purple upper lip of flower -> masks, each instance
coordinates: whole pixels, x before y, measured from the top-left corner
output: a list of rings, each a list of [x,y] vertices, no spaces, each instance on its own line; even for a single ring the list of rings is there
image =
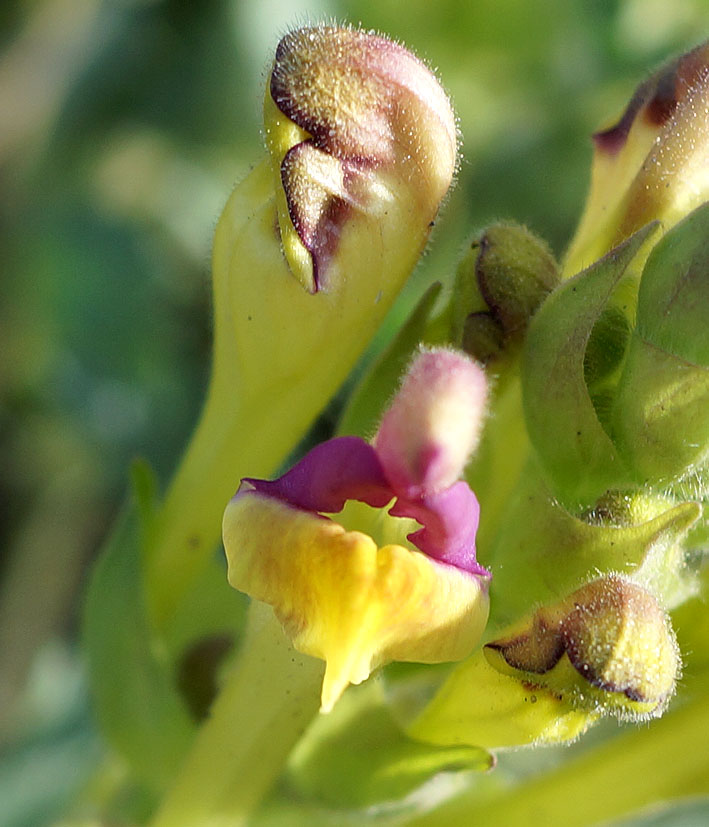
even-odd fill
[[[248,488],[239,490],[242,495],[253,491],[277,499],[294,507],[317,513],[336,513],[342,510],[347,500],[356,500],[380,509],[396,498],[390,512],[391,516],[412,518],[419,522],[422,528],[406,536],[419,550],[437,561],[451,565],[482,578],[489,579],[491,574],[476,561],[475,537],[479,520],[479,504],[472,490],[462,480],[441,491],[424,493],[416,499],[409,498],[392,487],[374,447],[359,437],[348,436],[335,438],[317,446],[284,475],[273,481],[245,478]]]

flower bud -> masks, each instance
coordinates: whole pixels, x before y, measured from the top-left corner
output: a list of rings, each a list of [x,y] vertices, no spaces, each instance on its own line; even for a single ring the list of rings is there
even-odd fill
[[[709,43],[705,43],[663,67],[639,86],[620,119],[611,127],[595,134],[591,186],[585,211],[564,263],[564,277],[571,276],[583,269],[650,221],[660,218],[667,229],[709,197]]]
[[[526,673],[528,679],[568,696],[579,706],[627,717],[640,718],[661,715],[673,691],[681,667],[675,638],[667,617],[653,596],[631,580],[617,575],[609,575],[585,585],[554,606],[541,608],[515,632],[486,645],[492,663],[505,672]]]
[[[507,345],[518,341],[525,331],[530,318],[558,282],[558,267],[547,245],[526,228],[515,224],[501,223],[490,227],[475,241],[459,266],[451,305],[453,341],[461,342],[468,353],[484,362],[489,361]]]
[[[454,171],[457,139],[454,119],[447,97],[429,70],[401,46],[374,34],[346,28],[316,27],[295,30],[284,37],[278,47],[265,102],[266,139],[277,181],[279,224],[284,252],[294,274],[311,293],[326,288],[349,274],[337,265],[338,250],[359,247],[375,226],[382,233],[380,250],[406,256],[410,260],[418,255]],[[403,222],[411,232],[402,239],[397,226]]]

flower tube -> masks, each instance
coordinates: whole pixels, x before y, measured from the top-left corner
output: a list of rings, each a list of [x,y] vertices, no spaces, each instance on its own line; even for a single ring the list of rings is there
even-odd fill
[[[223,533],[231,585],[272,606],[297,650],[326,660],[321,709],[328,712],[349,683],[362,683],[377,666],[395,660],[435,663],[462,659],[472,651],[484,628],[488,609],[487,586],[491,575],[476,562],[474,541],[480,512],[474,493],[459,477],[478,439],[487,394],[484,373],[474,362],[451,350],[423,351],[413,363],[372,444],[356,437],[338,437],[316,447],[283,476],[272,482],[247,477],[225,511]],[[348,529],[344,524],[352,520],[369,531]],[[342,514],[339,523],[325,515]]]

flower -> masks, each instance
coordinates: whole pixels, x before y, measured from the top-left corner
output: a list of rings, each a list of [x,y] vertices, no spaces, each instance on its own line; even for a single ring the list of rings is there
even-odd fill
[[[342,27],[319,26],[292,31],[279,42],[264,105],[265,130],[278,194],[279,225],[285,256],[295,276],[311,292],[332,288],[347,272],[336,259],[353,252],[361,257],[363,237],[376,228],[381,234],[380,250],[416,259],[450,181],[456,164],[457,136],[454,117],[447,97],[430,70],[403,47],[375,34]],[[400,224],[411,232],[401,234]]]
[[[264,109],[265,157],[233,191],[218,222],[213,245],[214,334],[213,367],[205,409],[185,459],[167,495],[147,558],[151,613],[159,624],[166,624],[208,560],[217,541],[221,511],[233,488],[232,466],[222,461],[227,455],[255,474],[268,475],[293,449],[315,417],[341,385],[371,339],[416,264],[427,241],[456,166],[457,134],[449,100],[430,69],[401,46],[379,36],[343,27],[319,26],[298,29],[286,34],[278,46],[266,90]]]
[[[478,641],[487,619],[489,573],[477,563],[474,544],[480,510],[474,494],[459,477],[478,440],[485,406],[486,382],[482,368],[461,354],[442,349],[421,352],[414,360],[371,445],[358,437],[339,437],[317,446],[289,471],[273,482],[246,478],[225,511],[223,529],[231,585],[271,605],[297,649],[327,661],[322,693],[322,711],[329,711],[348,684],[363,682],[376,667],[393,660],[435,663],[465,658]],[[344,527],[353,518],[366,525],[370,533]],[[325,515],[341,514],[339,523]]]
[[[611,573],[588,582],[555,603],[538,607],[455,669],[433,699],[409,725],[406,731],[418,740],[441,745],[470,744],[494,749],[529,744],[558,743],[575,739],[605,715],[638,722],[662,715],[674,693],[681,666],[676,638],[668,617],[655,596],[631,577]]]
[[[570,696],[575,706],[637,719],[660,716],[673,693],[680,666],[676,639],[668,618],[653,595],[629,578],[611,574],[585,584],[555,606],[540,608],[518,628],[504,637],[488,643],[484,649],[492,663],[503,672],[524,672],[528,680]]]
[[[652,220],[661,219],[667,230],[708,198],[709,189],[709,41],[665,65],[639,86],[619,120],[611,127],[596,133],[591,185],[585,211],[574,239],[567,253],[564,268],[564,276],[571,276],[583,269]]]

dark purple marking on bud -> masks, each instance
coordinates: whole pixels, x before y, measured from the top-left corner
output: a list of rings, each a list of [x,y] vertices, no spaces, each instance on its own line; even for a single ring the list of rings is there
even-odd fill
[[[551,670],[565,653],[576,670],[589,684],[604,691],[623,694],[631,701],[660,704],[671,694],[677,669],[674,645],[664,615],[655,598],[637,584],[616,575],[610,575],[585,585],[555,606],[540,608],[533,616],[528,630],[512,637],[488,643],[485,647],[499,652],[510,667],[535,674],[543,674]]]
[[[355,179],[360,174],[354,162],[336,160],[316,147],[312,139],[293,146],[287,153],[281,165],[281,176],[290,218],[303,245],[311,255],[313,264],[313,276],[316,292],[323,287],[323,275],[331,258],[336,251],[342,227],[350,214],[356,199]],[[336,180],[328,181],[327,177],[318,178],[312,175],[312,169],[318,166],[329,166],[331,171],[335,173]]]
[[[679,104],[685,99],[690,89],[697,83],[705,79],[709,73],[709,42],[670,62],[638,87],[622,116],[614,126],[592,135],[596,148],[609,154],[615,154],[621,150],[627,139],[634,122],[640,113],[647,124],[653,127],[661,127],[670,120]]]
[[[533,617],[530,630],[511,639],[489,642],[486,647],[499,652],[511,667],[535,674],[543,674],[549,671],[559,662],[565,651],[561,628],[562,619],[541,608]]]

